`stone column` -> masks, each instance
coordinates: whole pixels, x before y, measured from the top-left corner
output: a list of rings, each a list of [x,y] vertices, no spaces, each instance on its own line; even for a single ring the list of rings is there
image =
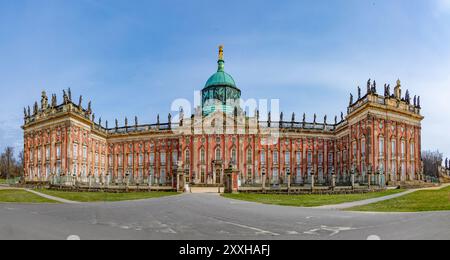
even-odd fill
[[[351,185],[354,190],[355,187],[355,175],[353,172],[351,175]]]

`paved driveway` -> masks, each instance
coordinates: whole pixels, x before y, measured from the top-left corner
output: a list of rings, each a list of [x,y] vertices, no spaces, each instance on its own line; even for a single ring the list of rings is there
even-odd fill
[[[0,204],[0,239],[65,239],[72,234],[83,239],[190,239],[199,240],[222,239],[358,239],[364,240],[371,236],[377,236],[383,239],[450,239],[450,212],[422,213],[407,214],[363,213],[344,212],[335,210],[286,207],[259,204],[225,199],[216,194],[186,194],[182,195],[139,201],[107,203],[81,204],[33,205]]]

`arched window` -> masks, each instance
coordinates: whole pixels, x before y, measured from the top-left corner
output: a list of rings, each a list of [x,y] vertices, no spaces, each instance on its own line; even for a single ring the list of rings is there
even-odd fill
[[[206,163],[205,150],[202,148],[200,152],[200,160],[202,164],[205,164]]]
[[[185,152],[185,161],[186,165],[190,165],[190,152],[191,151],[187,150]]]
[[[232,163],[236,164],[237,162],[237,152],[235,148],[233,148],[231,152],[231,159]]]
[[[221,159],[221,151],[220,147],[217,147],[215,151],[215,159],[218,161],[222,160]]]

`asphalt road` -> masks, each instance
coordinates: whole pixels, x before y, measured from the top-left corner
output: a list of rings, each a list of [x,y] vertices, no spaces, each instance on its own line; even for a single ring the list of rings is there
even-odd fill
[[[394,214],[376,213],[358,213],[333,210],[272,206],[226,199],[214,194],[186,194],[177,196],[138,201],[109,203],[79,204],[44,204],[36,205],[0,204],[0,239],[49,239],[64,240],[68,238],[93,239],[173,239],[214,240],[218,239],[231,240],[248,240],[306,239],[310,240],[327,239],[333,240],[348,239],[365,240],[369,237],[386,240],[395,239],[450,239],[450,212]]]

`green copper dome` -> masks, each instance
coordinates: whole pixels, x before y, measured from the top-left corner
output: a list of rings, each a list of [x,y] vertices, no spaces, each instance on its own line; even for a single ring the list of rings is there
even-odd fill
[[[236,84],[234,80],[231,75],[230,75],[224,71],[224,62],[223,60],[219,60],[219,67],[218,71],[209,78],[205,86],[205,88],[207,88],[213,86],[228,86],[236,88]]]

